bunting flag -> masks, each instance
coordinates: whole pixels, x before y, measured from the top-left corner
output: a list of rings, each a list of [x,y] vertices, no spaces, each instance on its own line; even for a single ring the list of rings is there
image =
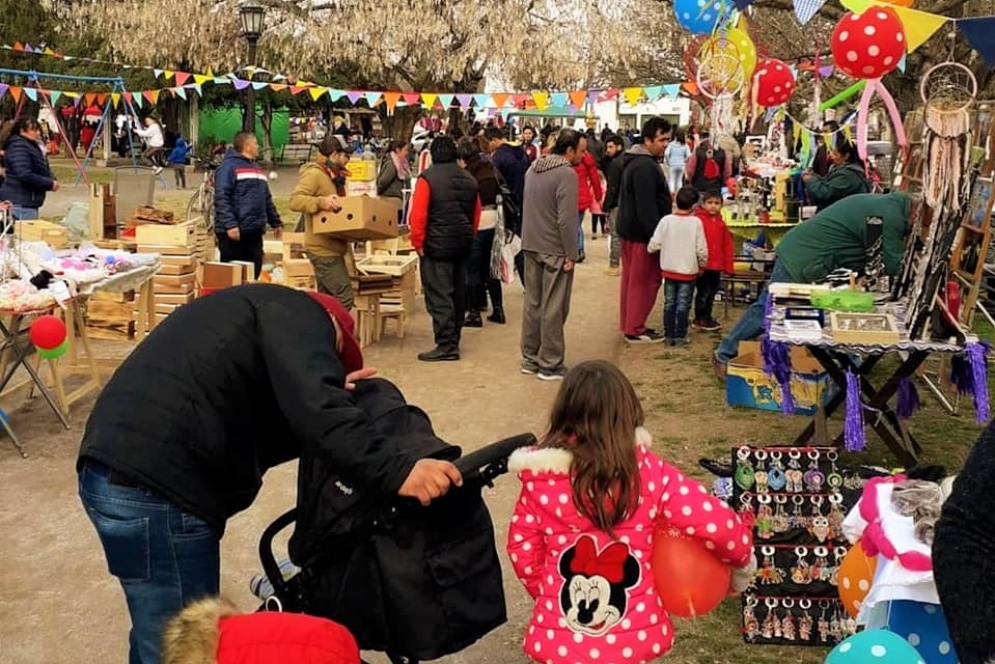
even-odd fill
[[[175,76],[174,76],[177,86],[182,86],[188,81],[191,76],[191,73],[181,72],[175,72]]]
[[[235,90],[239,91],[243,90],[248,87],[250,83],[248,80],[240,79],[232,79],[232,83]]]
[[[579,109],[583,107],[586,101],[587,97],[587,92],[583,90],[576,90],[568,93],[571,104]]]
[[[121,98],[121,94],[119,93],[113,93],[109,96],[111,96],[112,104],[114,108],[117,108],[119,104]]]
[[[164,80],[168,80],[174,77],[175,71],[165,70],[164,73]]]
[[[134,95],[133,98],[134,105],[138,107],[139,109],[143,108],[144,104],[143,100],[144,94]]]
[[[803,25],[807,24],[818,12],[827,0],[794,0],[793,6],[795,14],[799,22]]]
[[[24,88],[24,92],[31,101],[36,102],[38,97],[38,90],[35,88],[29,87]]]
[[[438,95],[434,93],[424,93],[424,92],[420,95],[422,104],[425,109],[432,109],[434,106],[437,99]]]
[[[946,23],[948,19],[943,16],[896,5],[889,5],[896,12],[904,27],[908,53],[912,53],[924,43]]]
[[[634,106],[638,104],[643,94],[642,88],[634,87],[623,88],[622,94],[630,106]]]
[[[301,86],[291,85],[290,90],[291,94],[296,96],[308,88]],[[358,99],[357,100],[353,100],[349,97],[354,105]]]
[[[453,94],[439,94],[438,99],[440,103],[444,109],[448,109],[451,107],[454,96]]]
[[[164,71],[165,70],[157,69],[153,69],[154,76],[155,78],[159,78],[163,75]]]
[[[345,94],[345,90],[333,89],[329,89],[329,95],[330,99],[333,103],[341,99]]]
[[[365,93],[365,98],[368,105],[371,109],[375,107],[380,101],[383,95],[383,92],[373,91],[369,91]]]
[[[387,108],[388,114],[393,114],[397,104],[400,99],[402,93],[396,92],[384,92],[384,98]]]
[[[456,98],[461,107],[465,109],[469,109],[473,100],[473,94],[457,94]]]
[[[323,96],[328,92],[327,88],[318,87],[314,87],[309,89],[309,93],[313,101],[318,101],[319,98]]]
[[[92,106],[96,98],[96,93],[86,93],[83,97],[86,107]]]
[[[537,109],[541,112],[545,111],[549,103],[549,99],[550,95],[544,92],[532,92],[532,98],[535,105]]]
[[[202,85],[196,83],[191,86],[186,86],[192,88],[198,96],[202,96],[203,94]]]
[[[403,101],[404,99],[405,104],[410,106],[417,105],[421,103],[421,94],[417,92],[412,92],[408,93],[402,93]]]
[[[478,109],[483,109],[488,103],[490,99],[489,95],[485,94],[474,94],[473,97],[475,104]]]
[[[153,106],[157,104],[160,92],[159,90],[150,90],[148,91],[143,91],[142,96]]]
[[[995,17],[984,17],[982,18],[960,19],[957,24],[971,48],[978,52],[984,61],[991,66],[995,66]]]
[[[213,76],[202,74],[194,74],[193,76],[194,80],[197,85],[202,85],[210,81],[214,80]]]
[[[49,91],[50,105],[55,106],[62,95],[62,91],[56,91],[52,90],[54,91]],[[0,96],[2,96],[2,91],[0,91]],[[3,86],[4,88],[7,86]]]
[[[550,95],[550,99],[551,103],[554,107],[561,108],[566,106],[568,102],[568,94],[564,92],[555,92]]]
[[[265,88],[271,84],[264,82],[251,81],[251,85],[254,90],[261,90]]]
[[[269,83],[268,86],[270,89],[276,92],[280,92],[289,88],[288,84],[278,83]],[[266,87],[267,84],[265,84],[261,87]],[[255,87],[255,82],[253,82],[253,87]],[[260,87],[256,89],[261,89]]]
[[[664,90],[666,95],[671,98],[677,98],[679,94],[680,90],[680,84],[670,84],[664,86]]]
[[[597,103],[600,97],[601,91],[592,89],[588,93],[588,101],[592,106]]]
[[[502,109],[505,105],[510,95],[507,93],[493,93],[491,97],[495,106],[499,109]]]
[[[175,87],[170,89],[176,97],[177,96],[185,100],[187,99],[187,95],[184,87]]]

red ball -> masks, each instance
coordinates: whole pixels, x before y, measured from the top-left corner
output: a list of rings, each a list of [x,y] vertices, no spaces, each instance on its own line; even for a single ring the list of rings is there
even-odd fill
[[[693,617],[705,615],[715,609],[729,593],[731,574],[731,569],[708,550],[701,541],[684,537],[674,529],[660,528],[655,533],[654,547],[651,558],[651,566],[656,588],[664,607],[670,614],[682,617]]]
[[[33,345],[39,349],[50,350],[57,348],[67,339],[67,330],[63,321],[59,318],[53,315],[45,315],[37,318],[31,325],[29,331],[29,337]]]
[[[836,67],[851,77],[862,79],[873,79],[880,78],[896,68],[907,50],[903,24],[893,9],[889,7],[873,6],[860,15],[849,12],[840,19],[833,33],[831,48]]]
[[[791,96],[795,88],[795,78],[789,66],[779,59],[765,59],[758,64],[754,76],[754,84],[756,88],[756,98],[759,105],[766,107],[778,106],[786,102]]]

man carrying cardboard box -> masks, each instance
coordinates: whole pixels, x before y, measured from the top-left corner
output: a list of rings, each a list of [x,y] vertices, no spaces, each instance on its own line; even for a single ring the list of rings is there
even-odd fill
[[[251,261],[255,266],[256,279],[260,275],[263,257],[263,238],[267,224],[273,228],[275,237],[282,237],[282,222],[273,202],[266,173],[255,162],[259,152],[258,142],[253,134],[243,132],[236,135],[233,140],[233,148],[228,151],[215,176],[215,229],[222,263],[237,260]]]
[[[290,210],[302,213],[304,222],[305,249],[314,269],[318,290],[337,298],[348,310],[354,307],[353,291],[348,267],[352,257],[349,242],[341,237],[324,233],[315,233],[314,216],[321,211],[337,211],[341,208],[338,198],[346,195],[347,164],[353,149],[343,137],[337,134],[327,134],[318,147],[317,161],[300,166],[299,180],[290,197]]]
[[[418,354],[418,359],[427,362],[460,360],[459,347],[466,306],[467,268],[474,236],[480,221],[481,207],[477,182],[471,174],[457,164],[457,149],[452,137],[441,135],[434,140],[430,148],[433,165],[418,177],[410,204],[410,240],[420,258],[420,269],[427,311],[432,315],[436,349]]]

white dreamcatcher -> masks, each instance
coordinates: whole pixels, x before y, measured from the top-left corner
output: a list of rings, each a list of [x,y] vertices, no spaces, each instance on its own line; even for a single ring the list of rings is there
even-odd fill
[[[710,115],[712,130],[715,135],[733,132],[735,121],[734,98],[743,88],[745,81],[745,74],[742,63],[735,45],[727,41],[723,35],[717,41],[716,48],[707,47],[701,51],[696,80],[700,93],[712,101]]]
[[[975,102],[978,87],[975,76],[965,65],[951,60],[934,66],[925,73],[920,83],[920,95],[924,105],[924,124],[925,166],[923,178],[923,190],[924,200],[929,207],[937,211],[942,207],[958,213],[968,193],[963,189],[970,178],[965,178],[970,158],[971,110]]]

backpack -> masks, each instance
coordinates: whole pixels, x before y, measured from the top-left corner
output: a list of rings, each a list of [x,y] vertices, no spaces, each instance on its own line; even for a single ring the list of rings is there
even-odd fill
[[[464,486],[425,506],[407,504],[351,483],[331,463],[303,452],[299,465],[297,509],[281,516],[264,534],[259,550],[269,579],[281,579],[271,548],[273,535],[297,520],[289,546],[291,559],[302,571],[285,583],[274,583],[283,609],[328,618],[348,627],[363,650],[377,650],[420,660],[433,660],[463,649],[506,621],[506,607],[493,523],[481,495],[482,483],[464,479]],[[392,444],[419,457],[457,460],[461,449],[437,438],[427,414],[409,403],[391,382],[375,378],[357,382],[353,397],[366,414],[374,430]]]
[[[721,179],[722,173],[721,167],[717,160],[724,155],[717,155],[716,152],[721,152],[721,150],[716,151],[710,144],[705,150],[705,161],[701,176],[708,180],[712,180]]]

